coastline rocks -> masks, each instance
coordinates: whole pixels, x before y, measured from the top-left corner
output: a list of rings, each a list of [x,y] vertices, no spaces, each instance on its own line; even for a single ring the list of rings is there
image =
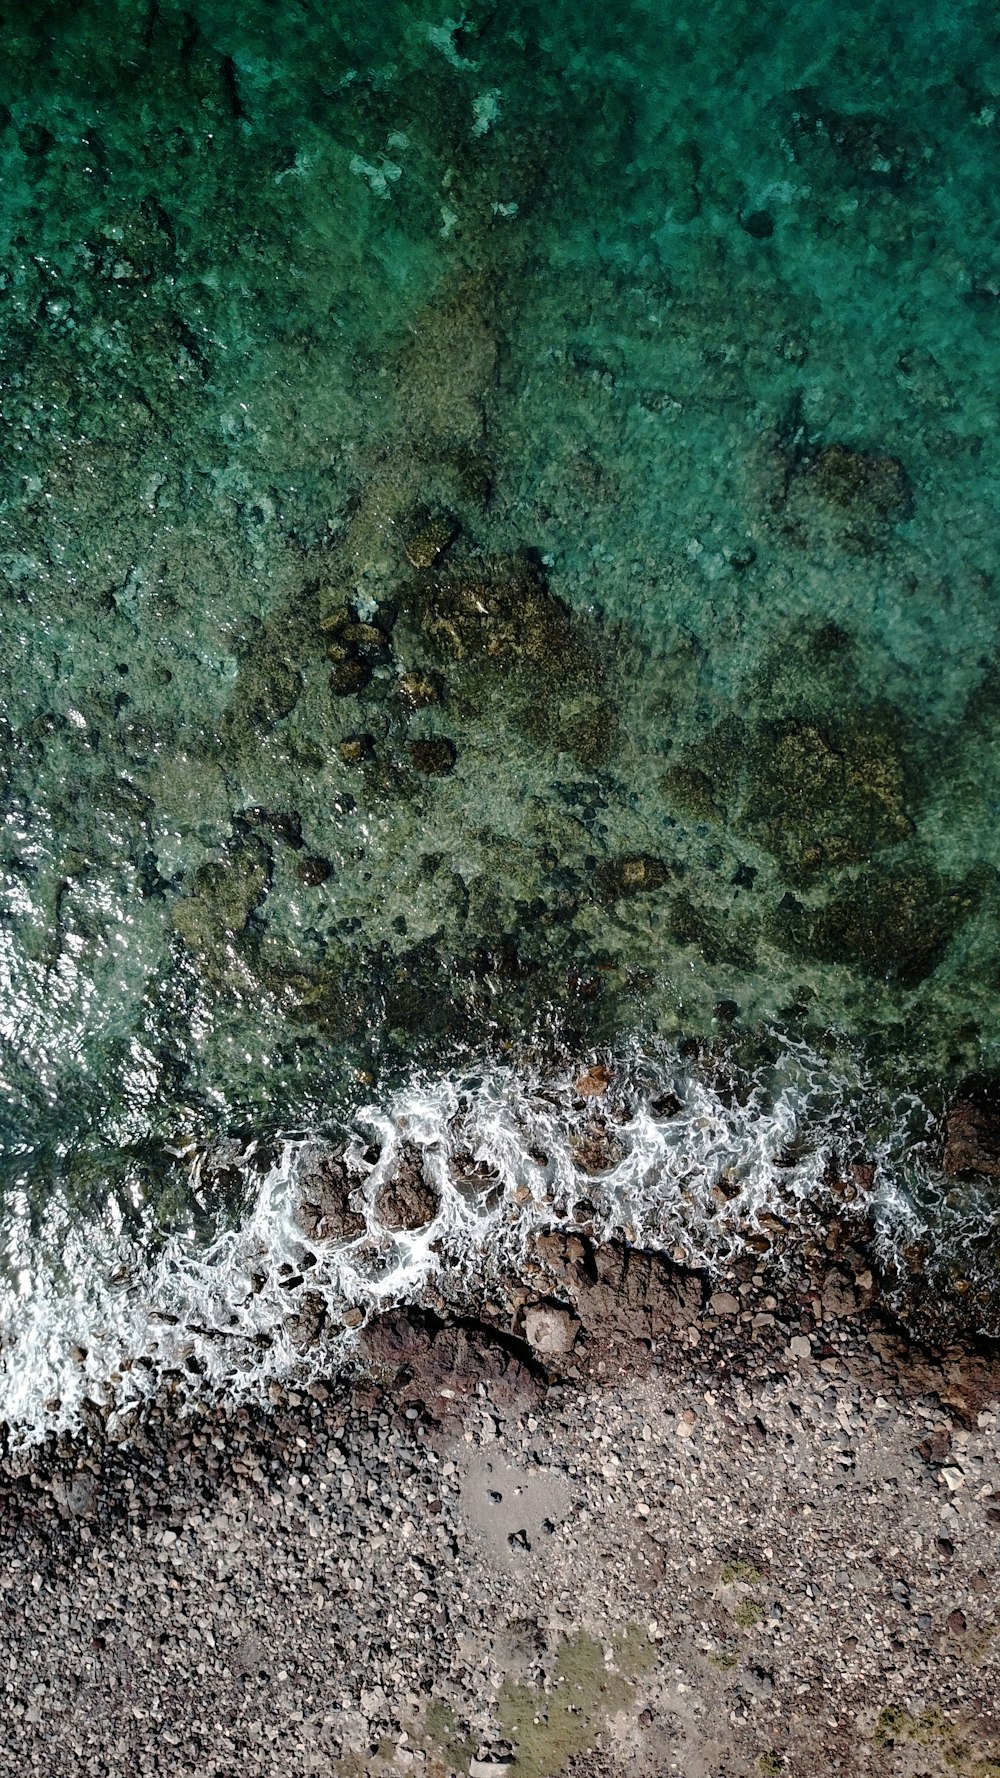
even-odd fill
[[[524,1337],[532,1349],[544,1357],[564,1355],[571,1351],[575,1343],[580,1324],[576,1316],[556,1304],[547,1302],[532,1306],[525,1311],[523,1323]]]
[[[369,1322],[358,1337],[361,1351],[371,1364],[396,1371],[395,1392],[403,1403],[420,1404],[433,1420],[444,1421],[459,1414],[461,1399],[482,1394],[503,1415],[519,1413],[541,1401],[545,1386],[533,1370],[527,1348],[517,1351],[517,1342],[506,1340],[482,1323],[443,1324],[427,1312],[413,1309],[392,1311]]]
[[[641,1346],[647,1355],[652,1342],[690,1326],[701,1313],[703,1294],[701,1275],[678,1269],[661,1254],[634,1249],[619,1241],[596,1246],[581,1236],[554,1232],[538,1237],[535,1250],[543,1269],[559,1284],[561,1294],[568,1298],[590,1341],[614,1347],[629,1342]]]
[[[312,1240],[346,1241],[355,1239],[365,1232],[365,1218],[351,1205],[351,1181],[342,1157],[332,1149],[315,1154],[300,1173],[298,1183],[300,1195],[297,1217],[303,1232]]]
[[[433,1220],[440,1206],[439,1192],[425,1177],[422,1155],[419,1150],[409,1146],[404,1148],[391,1175],[381,1186],[375,1200],[376,1213],[385,1227],[392,1231],[414,1231],[424,1227]]]
[[[574,1165],[581,1171],[591,1177],[610,1171],[623,1159],[627,1149],[621,1137],[610,1129],[601,1117],[593,1117],[584,1128],[570,1132],[569,1141]]]
[[[995,1077],[972,1077],[964,1083],[946,1113],[942,1165],[945,1173],[952,1176],[968,1173],[1000,1178],[1000,1081]]]

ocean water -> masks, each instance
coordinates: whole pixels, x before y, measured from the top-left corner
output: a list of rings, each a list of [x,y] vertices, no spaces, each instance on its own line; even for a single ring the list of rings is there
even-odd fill
[[[998,1070],[999,612],[996,587],[999,49],[984,5],[854,6],[479,5],[455,16],[429,5],[25,3],[5,22],[0,88],[0,791],[0,1412],[21,1431],[74,1423],[83,1402],[125,1399],[177,1371],[233,1389],[309,1364],[295,1291],[363,1311],[483,1252],[516,1255],[538,1217],[574,1217],[573,1078],[597,1054],[617,1069],[622,1145],[584,1192],[600,1222],[723,1265],[790,1170],[806,1202],[841,1155],[875,1166],[878,1240],[931,1253],[945,1320],[997,1332],[995,1181],[940,1173],[941,1113],[966,1076]],[[492,1178],[479,1196],[441,1187],[435,1222],[387,1243],[374,1209],[379,1179],[404,1135],[438,1174],[455,1145],[476,1151]],[[296,1179],[323,1134],[355,1145],[364,1236],[318,1246],[302,1286]],[[721,1167],[743,1181],[721,1233],[708,1204]],[[683,1109],[659,1116],[665,1081]]]

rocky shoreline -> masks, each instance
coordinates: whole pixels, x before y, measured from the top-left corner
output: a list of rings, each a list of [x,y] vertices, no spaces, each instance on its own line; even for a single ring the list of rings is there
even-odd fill
[[[264,1774],[591,1775],[963,1774],[993,1778],[1000,1760],[997,1552],[1000,1544],[1000,1361],[988,1350],[917,1343],[890,1319],[864,1255],[839,1228],[804,1240],[777,1280],[751,1254],[729,1279],[711,1279],[657,1255],[561,1233],[541,1237],[522,1276],[481,1279],[479,1300],[455,1293],[369,1321],[350,1372],[273,1394],[266,1411],[160,1399],[110,1437],[104,1427],[3,1459],[0,1655],[7,1677],[3,1772]]]

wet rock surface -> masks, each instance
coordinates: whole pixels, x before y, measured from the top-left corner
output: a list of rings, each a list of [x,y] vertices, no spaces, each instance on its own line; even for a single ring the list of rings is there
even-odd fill
[[[944,1128],[943,1169],[949,1175],[974,1174],[1000,1178],[1000,1079],[980,1076],[963,1082],[947,1111]]]
[[[357,1182],[352,1179],[340,1153],[332,1149],[320,1149],[304,1163],[299,1174],[299,1196],[298,1222],[309,1239],[339,1241],[355,1239],[364,1233],[366,1225],[363,1215],[352,1205],[352,1192]]]
[[[406,1146],[395,1160],[389,1174],[377,1193],[375,1207],[381,1223],[390,1230],[417,1230],[432,1221],[440,1206],[440,1194],[426,1174],[423,1156],[418,1148]]]

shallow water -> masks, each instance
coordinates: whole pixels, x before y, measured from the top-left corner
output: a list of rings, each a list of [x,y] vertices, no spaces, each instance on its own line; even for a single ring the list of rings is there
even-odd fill
[[[933,1119],[964,1074],[997,1067],[997,602],[995,591],[996,168],[1000,72],[991,19],[981,5],[933,6],[902,28],[892,7],[517,6],[443,17],[432,8],[182,7],[20,7],[1,76],[0,305],[3,883],[0,1150],[7,1222],[7,1412],[30,1417],[71,1396],[64,1355],[80,1344],[100,1394],[102,1317],[140,1341],[156,1268],[250,1238],[261,1175],[234,1163],[209,1193],[189,1160],[225,1136],[244,1148],[351,1120],[369,1102],[391,1119],[416,1080],[445,1095],[496,1065],[527,1082],[605,1044],[681,1068],[706,1044],[758,1081],[762,1131],[785,1102],[772,1073],[808,1052],[867,1153],[885,1157],[883,1201],[991,1266],[990,1183],[939,1179]]]

